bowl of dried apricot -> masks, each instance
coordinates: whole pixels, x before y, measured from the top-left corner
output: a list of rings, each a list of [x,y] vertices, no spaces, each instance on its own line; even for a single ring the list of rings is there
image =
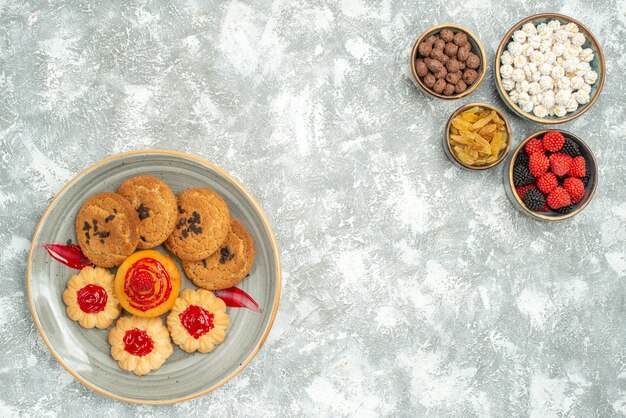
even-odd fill
[[[503,161],[510,149],[511,137],[511,127],[504,115],[497,109],[487,103],[470,103],[459,108],[452,114],[447,124],[443,144],[444,151],[453,162],[462,167],[472,170],[484,170],[495,166]]]

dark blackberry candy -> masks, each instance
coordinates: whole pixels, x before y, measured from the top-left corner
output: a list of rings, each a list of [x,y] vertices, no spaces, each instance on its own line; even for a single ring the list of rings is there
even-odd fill
[[[558,209],[554,209],[555,212],[562,215],[570,213],[573,210],[574,206],[570,204],[570,205],[562,207]]]
[[[537,189],[532,189],[527,191],[524,197],[523,201],[527,208],[533,211],[537,211],[541,209],[545,205],[546,201],[545,200],[545,196]]]
[[[528,185],[533,183],[534,177],[530,173],[528,167],[524,165],[516,165],[513,170],[513,174],[514,184],[516,187],[520,187]]]
[[[579,146],[573,140],[569,138],[565,138],[565,141],[563,146],[560,152],[569,156],[574,157],[580,156],[583,154],[581,154]]]

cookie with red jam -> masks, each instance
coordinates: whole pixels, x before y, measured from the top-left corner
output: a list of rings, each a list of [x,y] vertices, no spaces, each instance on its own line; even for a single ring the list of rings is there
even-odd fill
[[[230,232],[226,241],[219,251],[216,252],[207,258],[201,261],[184,261],[182,264],[186,275],[198,286],[204,289],[211,290],[218,290],[233,287],[243,280],[249,273],[254,261],[255,249],[254,242],[250,234],[242,224],[231,218]]]
[[[196,291],[189,289],[185,289],[175,303],[167,318],[166,322],[173,341],[183,350],[187,352],[194,352],[209,353],[224,340],[229,322],[229,317],[226,311],[226,304],[209,291],[201,289]]]
[[[173,352],[173,347],[170,341],[168,330],[163,324],[161,318],[141,318],[133,316],[120,318],[109,333],[109,342],[111,346],[111,355],[117,361],[120,368],[138,375],[144,375],[161,367]]]
[[[114,292],[114,275],[107,270],[102,268],[85,267],[77,274],[72,276],[68,281],[67,286],[63,294],[63,300],[67,307],[67,313],[70,319],[78,322],[83,328],[95,328],[104,329],[111,325],[115,319],[119,316],[121,309]]]
[[[139,222],[138,227],[139,239],[138,248],[147,249],[155,247],[163,243],[171,233],[177,221],[177,215],[176,198],[169,186],[157,177],[146,175],[140,175],[126,180],[118,188],[117,192],[128,200],[135,211]]]
[[[145,250],[136,252],[127,258],[118,269],[115,279],[115,294],[123,308],[132,314],[139,317],[150,318],[157,317],[170,310],[179,294],[181,282],[180,273],[176,264],[171,258],[154,250]]]

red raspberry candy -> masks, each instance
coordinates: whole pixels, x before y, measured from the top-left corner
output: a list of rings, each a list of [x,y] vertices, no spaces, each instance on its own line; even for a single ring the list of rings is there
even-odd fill
[[[539,177],[546,173],[550,165],[550,160],[541,152],[536,152],[531,154],[529,160],[529,170],[531,174],[535,177]]]
[[[558,153],[556,154],[552,154],[549,159],[550,161],[550,167],[555,176],[559,177],[563,176],[568,173],[572,159],[573,158],[565,154]]]
[[[537,188],[535,186],[531,184],[526,186],[518,187],[515,189],[519,198],[523,200],[525,195],[529,190]]]
[[[573,204],[577,204],[585,195],[585,187],[583,183],[580,179],[573,177],[569,177],[564,180],[563,184],[563,188],[567,191],[571,198]]]
[[[583,156],[579,156],[572,159],[568,173],[570,176],[575,177],[581,178],[586,176],[586,162]]]
[[[546,202],[549,207],[553,209],[558,209],[567,206],[572,202],[570,196],[564,188],[560,187],[556,187],[547,197]]]
[[[555,189],[559,185],[558,180],[554,174],[550,172],[548,172],[543,175],[536,180],[537,187],[542,193],[547,195]]]
[[[525,150],[526,152],[529,156],[533,154],[538,152],[543,153],[545,151],[543,147],[542,141],[536,138],[534,138],[527,142],[525,146]]]
[[[544,149],[545,149],[551,152],[555,152],[560,151],[564,144],[565,140],[563,135],[557,131],[550,131],[545,134],[542,142]]]

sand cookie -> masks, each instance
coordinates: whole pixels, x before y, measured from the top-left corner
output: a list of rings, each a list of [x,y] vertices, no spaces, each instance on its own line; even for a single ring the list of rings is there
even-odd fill
[[[94,326],[100,329],[106,329],[119,316],[121,309],[113,290],[114,276],[108,270],[101,268],[85,267],[78,274],[71,277],[67,283],[67,287],[63,294],[63,300],[67,307],[67,314],[73,321],[78,321],[81,326],[85,328],[93,328]]]
[[[172,355],[173,349],[167,328],[163,324],[161,318],[141,318],[133,316],[120,318],[113,329],[109,333],[109,339],[112,357],[117,361],[120,368],[138,375],[144,375],[161,367],[164,362]]]
[[[183,350],[187,352],[199,351],[206,354],[211,351],[224,340],[226,329],[229,325],[229,317],[226,313],[226,304],[209,291],[200,289],[196,291],[189,289],[185,289],[175,303],[166,321],[169,330],[173,341]]]
[[[201,188],[187,189],[177,196],[178,218],[175,229],[165,242],[165,246],[173,253],[183,260],[191,261],[202,260],[217,251],[226,240],[230,229],[230,219],[228,207],[224,200],[212,190]]]
[[[103,192],[92,196],[83,203],[77,215],[75,224],[77,240],[84,254],[95,264],[101,267],[113,267],[122,263],[127,256],[134,252],[137,246],[139,239],[137,228],[139,221],[135,211],[127,200],[119,194],[108,192]]]
[[[156,247],[165,241],[172,231],[177,220],[176,198],[170,188],[161,180],[155,177],[147,175],[143,175],[130,178],[121,184],[116,192],[128,200],[136,212],[139,222],[138,231],[140,239],[137,246],[141,249],[146,249]]]
[[[225,289],[234,286],[244,279],[251,269],[254,260],[255,250],[253,239],[243,225],[231,218],[231,228],[226,242],[219,250],[207,258],[201,261],[184,261],[183,266],[185,273],[196,285],[205,289],[212,290]]]

